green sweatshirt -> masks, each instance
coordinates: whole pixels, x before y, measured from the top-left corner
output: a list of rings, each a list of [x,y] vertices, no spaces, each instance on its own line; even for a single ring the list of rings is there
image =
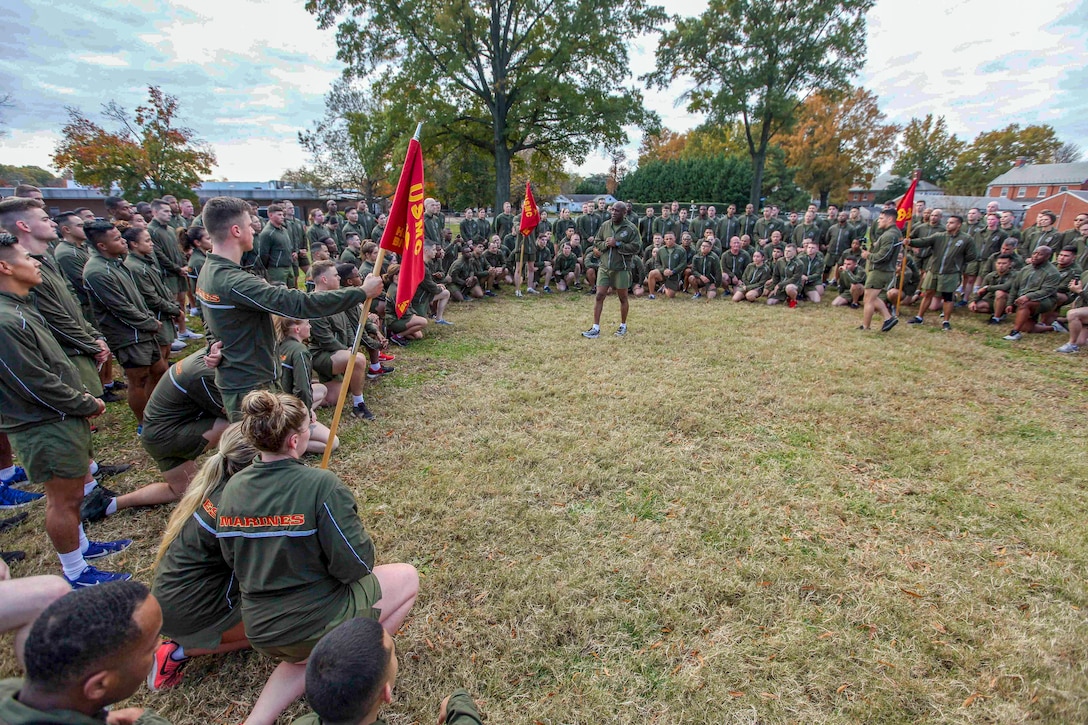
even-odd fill
[[[164,275],[169,278],[179,279],[181,267],[187,266],[184,255],[178,243],[176,232],[174,228],[162,224],[156,220],[152,220],[147,227],[152,238],[155,256]]]
[[[333,353],[342,350],[350,350],[354,342],[357,314],[354,318],[346,311],[329,316],[311,320],[311,333],[308,345],[311,355],[322,352]]]
[[[932,252],[927,270],[942,275],[955,274],[962,275],[967,263],[975,260],[975,245],[972,239],[961,231],[953,235],[943,232],[912,240],[911,245],[920,248],[931,248]]]
[[[215,384],[215,371],[205,365],[206,350],[198,350],[170,366],[165,374],[156,385],[146,405],[143,421],[143,437],[148,440],[163,442],[170,440],[174,432],[188,424],[203,419],[223,419],[227,417],[220,392]]]
[[[89,251],[86,243],[77,245],[61,239],[55,250],[54,257],[57,266],[69,283],[85,313],[85,317],[90,314],[89,298],[83,284],[83,269],[89,257]]]
[[[839,296],[850,298],[850,287],[857,284],[863,285],[865,283],[867,274],[859,265],[851,272],[844,268],[840,269],[838,280]]]
[[[375,556],[373,543],[360,522],[354,497],[333,472],[309,467],[297,459],[286,459],[268,463],[260,461],[233,476],[224,490],[217,511],[216,533],[224,559],[237,575],[242,595],[243,618],[248,639],[258,646],[282,646],[298,643],[316,635],[344,610],[351,595],[349,585],[372,573]]]
[[[100,329],[112,351],[138,343],[154,340],[160,329],[160,323],[147,307],[139,288],[131,273],[120,258],[110,259],[94,250],[84,270],[84,282],[90,294],[93,313]]]
[[[259,259],[266,269],[279,268],[291,269],[296,264],[291,255],[296,252],[289,232],[286,226],[278,228],[269,222],[261,231],[256,244]]]
[[[176,539],[171,542],[155,570],[152,586],[152,593],[160,603],[163,613],[162,634],[172,638],[195,634],[226,617],[240,605],[241,592],[232,568],[225,562],[216,534],[216,510],[227,481],[223,480],[210,488],[201,504],[183,525]]]
[[[705,256],[698,254],[692,259],[692,272],[695,274],[708,277],[714,285],[718,283],[721,266],[721,261],[717,255],[712,252]]]
[[[1007,293],[1011,293],[1016,280],[1016,274],[1011,271],[1001,276],[995,271],[986,275],[978,289],[985,288],[986,293],[981,295],[976,291],[973,296],[976,301],[982,300],[988,302],[992,307],[995,300],[995,296],[998,291],[1003,291]]]
[[[210,253],[197,281],[196,296],[200,300],[205,322],[211,333],[223,343],[223,360],[216,371],[216,381],[220,391],[233,392],[248,390],[277,381],[280,369],[275,354],[275,336],[271,315],[312,319],[343,312],[365,302],[367,296],[360,286],[333,291],[307,293],[301,290],[272,285],[246,272],[232,260]]]
[[[561,253],[555,258],[553,267],[556,277],[564,277],[568,274],[576,271],[577,259],[573,253],[566,255]]]
[[[824,256],[818,252],[814,255],[803,254],[796,257],[801,261],[802,269],[802,274],[808,279],[805,283],[806,288],[815,286],[821,284],[824,265]]]
[[[4,725],[102,725],[107,721],[108,712],[104,710],[93,716],[69,710],[54,710],[45,712],[32,709],[18,701],[17,697],[24,681],[20,679],[7,679],[0,682],[0,722]],[[144,710],[143,714],[135,721],[135,725],[170,725],[170,722],[151,710]]]
[[[600,225],[595,246],[601,253],[601,265],[604,269],[613,271],[630,269],[631,263],[631,257],[641,251],[642,247],[641,238],[637,229],[628,219],[624,218],[620,224],[616,225],[609,219]],[[617,246],[612,248],[606,246],[606,240],[611,237],[615,239]]]
[[[476,275],[476,269],[473,260],[467,259],[462,253],[453,263],[449,269],[449,276],[450,280],[449,285],[450,290],[459,292],[464,290],[467,285],[467,279]]]
[[[170,345],[176,338],[173,321],[180,314],[180,308],[176,301],[176,297],[167,290],[161,273],[154,258],[130,252],[126,257],[123,263],[132,275],[148,309],[162,325],[155,338],[160,346]]]
[[[98,412],[97,402],[85,389],[77,370],[46,325],[42,315],[34,303],[34,292],[25,298],[0,291],[0,338],[5,342],[0,347],[0,432],[20,431],[40,424],[62,420],[69,416],[88,417]]]
[[[88,322],[68,281],[60,271],[54,259],[46,255],[32,255],[41,265],[42,282],[35,290],[36,304],[51,331],[66,353],[70,356],[79,354],[93,356],[99,352],[97,341],[100,337],[98,330]]]
[[[277,343],[276,351],[280,361],[282,378],[280,386],[282,390],[299,398],[309,409],[313,410],[312,373],[312,356],[306,345],[293,338],[287,338]]]
[[[1011,301],[1023,296],[1033,301],[1040,301],[1055,296],[1060,283],[1060,273],[1053,264],[1047,262],[1038,267],[1029,264],[1017,273],[1014,287],[1010,297]]]
[[[451,694],[447,703],[446,720],[447,725],[482,725],[482,720],[474,702],[468,692],[462,689],[458,689]],[[309,713],[291,722],[291,725],[322,725],[324,721],[315,713]],[[385,720],[378,718],[371,725],[386,725]]]
[[[1074,278],[1081,278],[1083,270],[1075,262],[1064,268],[1056,265],[1055,267],[1058,271],[1060,276],[1059,284],[1057,292],[1067,296],[1067,298],[1071,296],[1069,285]]]
[[[741,283],[746,291],[761,288],[772,278],[772,272],[770,266],[765,263],[758,266],[752,262],[744,270],[741,276]]]
[[[896,262],[903,238],[899,229],[894,225],[881,233],[875,242],[871,244],[866,268],[867,272],[878,271],[883,272],[894,271],[896,267]]]
[[[723,280],[734,277],[740,278],[744,271],[751,263],[751,256],[742,249],[736,256],[729,250],[725,250],[720,258],[720,269]]]
[[[777,287],[779,293],[784,293],[786,286],[791,284],[801,286],[801,276],[803,273],[803,267],[800,258],[796,257],[788,261],[783,257],[774,264],[772,276],[772,290]]]

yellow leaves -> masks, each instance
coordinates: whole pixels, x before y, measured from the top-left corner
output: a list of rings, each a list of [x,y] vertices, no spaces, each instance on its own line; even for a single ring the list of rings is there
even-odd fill
[[[965,699],[962,704],[962,708],[967,708],[971,706],[976,700],[984,696],[978,692],[974,692]]]

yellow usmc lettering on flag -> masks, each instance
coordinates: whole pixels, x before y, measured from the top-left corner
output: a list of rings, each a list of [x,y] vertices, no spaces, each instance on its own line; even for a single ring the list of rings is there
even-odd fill
[[[523,200],[523,213],[526,217],[530,217],[534,216],[534,211],[532,206],[530,203],[528,198]]]
[[[899,208],[897,212],[897,222],[903,222],[912,219],[913,213],[913,208]]]
[[[418,255],[421,253],[424,240],[423,203],[423,185],[419,183],[412,185],[409,193],[410,211],[414,221],[415,248],[414,253]]]

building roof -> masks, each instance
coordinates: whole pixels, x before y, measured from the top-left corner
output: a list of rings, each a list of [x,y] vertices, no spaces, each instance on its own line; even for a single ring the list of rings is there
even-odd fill
[[[1088,191],[1078,190],[1069,190],[1062,192],[1057,192],[1049,196],[1042,199],[1037,199],[1024,205],[1025,208],[1047,203],[1066,195],[1073,196],[1083,201],[1088,202]]]
[[[1026,164],[1013,168],[989,182],[988,186],[1021,185],[1081,184],[1088,180],[1088,162],[1077,162],[1061,164]]]
[[[885,191],[891,182],[900,177],[895,176],[889,172],[883,172],[876,177],[870,186],[856,186],[849,189],[849,192]],[[927,194],[934,193],[938,194],[942,193],[942,189],[928,181],[920,180],[916,189],[916,193],[923,193]]]
[[[610,194],[571,194],[569,195],[559,195],[554,199],[558,202],[570,202],[579,203],[594,202],[598,199],[603,199],[608,203],[612,203],[617,200]]]
[[[997,202],[999,211],[1021,211],[1031,205],[1024,200],[1016,200],[1003,197],[968,196],[936,194],[924,196],[927,208],[935,208],[947,211],[952,210],[965,212],[971,208],[976,208],[984,212],[988,203]],[[892,201],[898,202],[902,195]]]

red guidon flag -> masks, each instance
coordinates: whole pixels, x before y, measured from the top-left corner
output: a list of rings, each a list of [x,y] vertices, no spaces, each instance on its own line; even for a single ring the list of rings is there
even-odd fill
[[[897,207],[896,225],[902,231],[912,222],[915,193],[919,178],[915,177],[907,191],[902,198]]]
[[[410,142],[385,229],[379,247],[399,255],[401,267],[398,280],[395,307],[398,316],[402,316],[409,305],[425,273],[423,257],[424,233],[424,173],[421,147],[418,140],[413,138]]]
[[[527,236],[536,228],[539,222],[539,211],[529,182],[527,182],[520,223],[520,234]]]

